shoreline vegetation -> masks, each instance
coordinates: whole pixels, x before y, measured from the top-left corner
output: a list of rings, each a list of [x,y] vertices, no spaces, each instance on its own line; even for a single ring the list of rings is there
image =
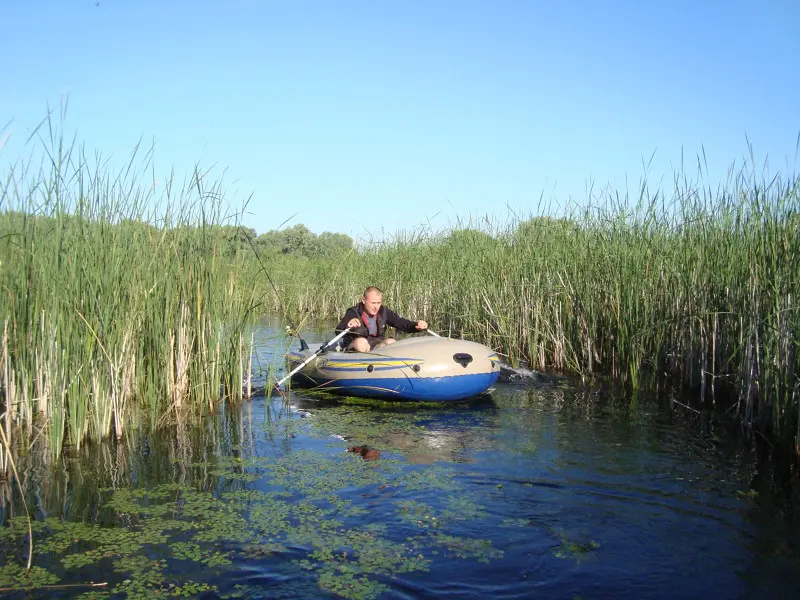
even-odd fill
[[[116,174],[105,161],[62,139],[47,119],[38,131],[44,158],[38,167],[16,162],[6,177],[0,195],[0,326],[0,424],[8,442],[0,448],[0,473],[10,473],[9,447],[25,454],[41,443],[49,460],[58,460],[64,447],[126,436],[126,431],[216,411],[221,403],[250,397],[252,341],[247,332],[259,317],[278,314],[301,327],[313,319],[333,319],[356,300],[366,283],[382,287],[386,303],[402,313],[425,318],[436,332],[480,341],[500,351],[512,365],[580,375],[584,380],[608,376],[635,395],[664,380],[690,388],[701,406],[727,409],[744,427],[794,455],[800,454],[800,371],[798,367],[800,264],[800,178],[794,174],[760,179],[752,168],[731,173],[724,187],[713,191],[678,174],[669,196],[642,185],[635,197],[610,191],[581,212],[559,218],[516,219],[507,226],[460,224],[443,234],[423,231],[400,234],[392,240],[356,248],[349,236],[333,233],[315,235],[301,224],[260,235],[238,224],[237,214],[226,206],[224,186],[198,168],[181,185],[173,176],[157,190],[145,177],[153,153],[135,150],[128,165]]]
[[[141,150],[137,147],[123,171],[113,174],[101,158],[88,156],[82,148],[64,143],[46,123],[38,129],[45,155],[39,167],[19,162],[10,169],[0,196],[0,323],[3,331],[0,346],[1,425],[7,440],[0,452],[0,473],[7,473],[10,446],[24,453],[38,442],[46,460],[56,461],[66,444],[79,451],[83,443],[123,437],[128,430],[156,426],[187,414],[215,412],[222,398],[243,398],[249,378],[252,339],[243,338],[257,304],[252,282],[242,277],[244,256],[228,256],[220,225],[223,220],[220,183],[209,183],[207,174],[197,169],[182,184],[171,178],[157,199],[153,188],[141,187],[136,162]],[[146,152],[142,160],[146,169],[153,154]],[[155,207],[160,201],[167,207],[160,215]]]

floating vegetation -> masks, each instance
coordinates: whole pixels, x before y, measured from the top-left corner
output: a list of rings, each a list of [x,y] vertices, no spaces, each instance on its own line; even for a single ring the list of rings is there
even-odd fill
[[[602,546],[594,540],[584,540],[570,539],[563,531],[559,530],[553,533],[559,538],[559,544],[553,549],[553,554],[556,558],[573,560],[578,563],[585,561],[591,558],[597,550]]]
[[[10,563],[0,567],[0,588],[4,588],[5,591],[20,590],[31,590],[58,583],[59,578],[41,567],[33,566],[28,574],[25,571],[25,566],[14,563]]]
[[[745,491],[741,490],[737,490],[735,494],[737,498],[740,498],[752,500],[758,499],[759,494],[758,490],[750,489]]]
[[[437,544],[443,547],[447,550],[447,556],[451,558],[474,559],[480,562],[488,563],[493,559],[498,559],[503,557],[503,552],[495,549],[490,540],[480,539],[472,539],[448,535],[438,535],[434,539]]]
[[[434,559],[490,561],[503,555],[487,541],[459,535],[459,522],[473,525],[487,513],[460,493],[452,471],[438,466],[420,467],[396,460],[366,461],[346,451],[329,454],[297,449],[282,457],[215,457],[210,462],[191,462],[191,468],[201,469],[216,482],[210,489],[170,482],[146,488],[102,489],[103,524],[47,518],[33,522],[36,565],[29,575],[11,559],[0,571],[0,587],[20,591],[41,589],[47,585],[91,581],[103,572],[109,583],[104,589],[84,589],[80,598],[127,598],[196,596],[206,593],[225,598],[252,597],[251,590],[240,582],[228,589],[220,588],[220,581],[236,581],[230,574],[241,562],[281,564],[296,578],[315,582],[317,589],[345,598],[375,598],[388,589],[390,580],[403,574],[429,570]],[[0,531],[0,552],[9,559],[21,557],[27,530],[25,518],[14,517]],[[441,491],[448,491],[435,506],[405,496],[416,491],[432,492],[435,499]],[[369,523],[370,507],[379,501],[384,515],[396,515],[386,523]],[[280,597],[280,590],[271,590],[270,597]]]
[[[485,510],[485,506],[479,504],[469,496],[460,495],[462,496],[447,496],[446,501],[447,508],[442,512],[442,517],[446,519],[456,519],[475,520],[487,518],[488,514]]]
[[[316,406],[310,402],[304,403],[305,416],[305,432],[312,437],[331,439],[331,444],[337,444],[336,439],[343,439],[355,447],[380,449],[381,453],[403,456],[410,462],[423,463],[465,461],[466,454],[489,446],[488,434],[483,435],[480,427],[476,427],[476,413],[447,406],[425,407],[396,403],[389,407],[352,404],[343,401],[332,405]],[[437,471],[431,471],[427,476],[432,477]]]
[[[584,543],[565,541],[555,550],[554,555],[558,558],[568,558],[576,560],[576,563],[586,559],[587,555],[599,549],[600,545],[596,542],[592,540]]]
[[[691,519],[669,519],[670,527],[652,531],[660,549],[674,547],[686,556],[712,540],[736,553],[751,542],[737,536],[752,507],[735,496],[753,485],[751,473],[699,465],[689,476],[676,481],[672,471],[685,462],[685,454],[670,455],[675,442],[666,429],[621,415],[603,415],[598,427],[543,397],[525,414],[499,392],[493,402],[471,412],[445,409],[377,408],[361,410],[351,405],[315,405],[293,395],[291,406],[275,399],[270,407],[252,403],[249,410],[228,411],[203,424],[118,445],[87,447],[81,454],[69,454],[65,478],[20,462],[33,518],[34,568],[26,576],[27,526],[15,488],[7,485],[0,538],[0,593],[5,597],[134,598],[157,597],[241,598],[371,598],[421,594],[558,595],[565,582],[584,593],[611,564],[624,568],[642,559],[637,536],[643,521],[678,509],[691,509]],[[643,589],[673,575],[680,580],[682,561],[664,550],[662,576],[637,582]],[[777,569],[793,578],[796,556],[788,541]],[[619,494],[586,495],[609,480],[612,476]],[[417,464],[410,458],[422,448],[436,456],[435,464]],[[515,450],[533,438],[538,442],[538,454],[522,455]],[[712,566],[728,579],[726,555]],[[358,447],[380,452],[374,460],[350,449]],[[703,487],[703,472],[725,484]],[[772,537],[759,556],[772,557]],[[717,581],[706,581],[704,591],[716,589]],[[602,550],[614,541],[614,552]]]
[[[315,436],[338,435],[354,443],[374,445],[391,439],[391,435],[398,432],[410,437],[421,437],[428,434],[428,429],[417,422],[421,419],[422,411],[402,412],[376,411],[368,406],[353,405],[344,403],[337,406],[327,406],[322,410],[312,410],[308,415],[313,424],[313,429],[308,432]]]

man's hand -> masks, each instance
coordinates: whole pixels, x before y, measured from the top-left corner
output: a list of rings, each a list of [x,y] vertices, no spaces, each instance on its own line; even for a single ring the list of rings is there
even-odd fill
[[[359,319],[357,318],[352,318],[347,324],[348,328],[355,328],[359,327],[361,323]]]
[[[416,329],[419,330],[423,330],[427,329],[428,325],[427,324],[424,320],[418,320],[416,324]]]

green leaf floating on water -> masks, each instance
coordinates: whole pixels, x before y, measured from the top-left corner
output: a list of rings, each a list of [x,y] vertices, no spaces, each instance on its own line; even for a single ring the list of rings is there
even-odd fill
[[[561,529],[556,529],[551,532],[559,538],[559,545],[554,549],[553,553],[556,558],[569,559],[579,563],[592,558],[595,552],[600,549],[601,545],[594,540],[585,540],[585,536],[579,536],[584,539],[578,540],[569,535]]]
[[[69,581],[93,581],[102,572],[109,582],[108,588],[87,590],[81,598],[193,597],[206,592],[222,595],[210,582],[225,580],[225,570],[235,568],[235,560],[288,562],[323,590],[345,598],[375,598],[387,589],[386,580],[399,574],[429,570],[432,559],[489,561],[503,555],[487,541],[456,536],[450,526],[488,517],[483,507],[463,494],[450,469],[439,466],[413,466],[394,460],[367,461],[344,451],[332,455],[300,450],[279,458],[216,458],[208,464],[195,463],[212,481],[207,490],[171,483],[144,489],[101,490],[105,499],[103,524],[63,521],[51,518],[33,522],[37,560],[47,560],[48,570],[36,566],[25,579],[21,548],[27,535],[26,521],[15,516],[0,531],[0,550],[19,559],[0,568],[0,587],[33,589],[61,581],[69,574]],[[393,523],[360,523],[374,498],[394,509]],[[439,507],[397,495],[420,490],[441,494]],[[245,586],[236,588],[227,597],[260,597]],[[251,488],[254,480],[269,483],[270,491]]]
[[[57,584],[60,580],[56,575],[38,566],[32,566],[30,573],[26,574],[24,565],[10,563],[0,567],[0,587],[7,588],[13,588],[21,590],[33,590],[41,586]]]

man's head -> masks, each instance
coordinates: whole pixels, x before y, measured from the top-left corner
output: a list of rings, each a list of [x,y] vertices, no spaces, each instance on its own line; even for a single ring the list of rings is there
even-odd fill
[[[381,307],[382,303],[382,292],[377,287],[371,286],[365,290],[362,300],[366,313],[370,316],[375,316]]]

